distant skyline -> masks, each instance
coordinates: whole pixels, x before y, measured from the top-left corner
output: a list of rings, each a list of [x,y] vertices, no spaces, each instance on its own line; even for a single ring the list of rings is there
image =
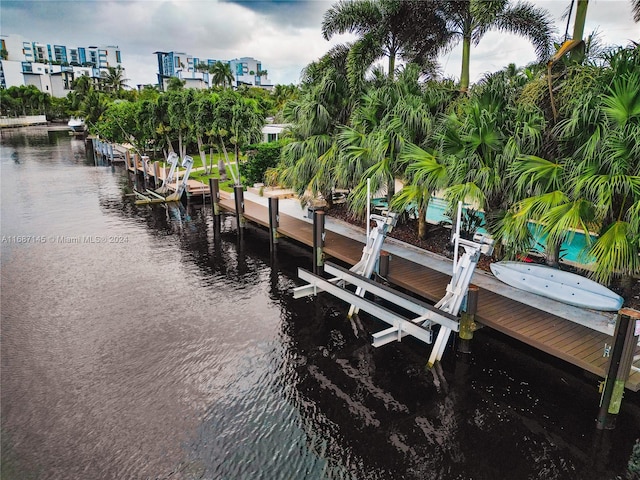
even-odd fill
[[[324,40],[321,33],[323,13],[335,2],[322,0],[295,1],[291,0],[232,0],[228,1],[178,0],[171,1],[149,0],[133,1],[77,0],[21,1],[1,0],[0,5],[0,34],[19,34],[30,41],[75,46],[100,45],[118,45],[130,85],[156,83],[157,61],[154,51],[181,51],[201,58],[230,59],[246,56],[260,59],[273,84],[299,83],[301,70],[310,62],[318,59],[334,45],[351,40],[351,35],[338,36],[329,41]],[[484,73],[498,70],[510,63],[522,66],[536,59],[533,48],[525,39],[512,35],[490,32],[471,53],[471,81],[477,81]],[[640,24],[633,23],[630,0],[590,0],[585,35],[597,30],[605,44],[626,45],[632,40],[640,41]],[[547,10],[555,20],[558,35],[564,35],[567,19],[560,19],[570,4],[570,0],[531,1]],[[439,58],[444,75],[458,79],[460,74],[461,45]],[[569,34],[574,24],[570,21]]]

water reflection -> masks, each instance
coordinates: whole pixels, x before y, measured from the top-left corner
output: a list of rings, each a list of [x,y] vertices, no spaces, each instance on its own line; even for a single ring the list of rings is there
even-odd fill
[[[2,473],[9,478],[359,479],[500,478],[610,479],[623,472],[640,425],[638,396],[627,395],[617,430],[600,435],[593,429],[598,400],[593,381],[587,383],[569,370],[551,365],[547,359],[494,333],[479,332],[473,342],[473,355],[446,355],[442,372],[424,372],[428,348],[410,340],[374,350],[368,336],[382,327],[364,314],[355,325],[345,320],[347,306],[328,297],[293,300],[290,289],[297,284],[296,268],[312,266],[308,250],[282,241],[275,256],[269,249],[268,232],[252,227],[240,238],[233,217],[222,217],[217,235],[208,205],[134,206],[127,172],[83,161],[72,139],[54,136],[34,149],[35,140],[2,133],[2,227],[11,235],[28,233],[68,237],[110,234],[125,237],[126,243],[88,243],[2,244]]]

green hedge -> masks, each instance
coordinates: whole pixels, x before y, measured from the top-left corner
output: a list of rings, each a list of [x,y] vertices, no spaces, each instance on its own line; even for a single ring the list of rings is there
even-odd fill
[[[267,169],[274,167],[278,164],[283,143],[279,141],[278,142],[262,143],[250,145],[246,148],[245,152],[247,156],[247,161],[240,164],[240,172],[246,179],[248,184],[260,183],[264,182],[264,175]]]

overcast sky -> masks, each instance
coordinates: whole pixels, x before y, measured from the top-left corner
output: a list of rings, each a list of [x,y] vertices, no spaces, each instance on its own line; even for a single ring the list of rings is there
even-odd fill
[[[129,1],[85,0],[16,1],[0,0],[0,34],[21,34],[26,40],[71,46],[118,45],[130,85],[156,83],[157,63],[153,51],[180,51],[202,58],[230,59],[245,56],[261,60],[273,83],[298,83],[301,69],[310,62],[320,57],[333,45],[349,40],[349,36],[338,37],[326,42],[321,35],[322,14],[335,2],[323,0],[296,1],[284,0],[236,0],[232,1],[156,0]],[[535,59],[533,48],[523,39],[510,35],[489,32],[471,54],[471,78],[474,82],[484,73],[498,70],[510,62],[522,66]],[[631,2],[627,0],[590,0],[585,34],[597,29],[603,41],[610,44],[627,45],[632,40],[640,40],[640,24],[633,23],[631,16]],[[548,10],[556,22],[558,34],[564,34],[567,21],[561,19],[571,0],[532,1]],[[461,45],[439,59],[444,73],[458,79],[460,74]]]

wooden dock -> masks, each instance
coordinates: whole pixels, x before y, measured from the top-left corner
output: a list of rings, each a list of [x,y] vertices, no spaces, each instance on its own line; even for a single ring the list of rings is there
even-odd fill
[[[605,344],[613,345],[613,337],[485,289],[480,288],[476,321],[589,372],[604,378],[608,360],[604,355]],[[395,255],[392,260],[387,281],[433,302],[437,301],[444,295],[450,276]],[[326,230],[324,254],[352,266],[360,260],[364,244],[351,238]],[[280,213],[278,233],[311,247],[313,236],[313,225],[300,219]],[[245,200],[244,218],[265,227],[269,227],[267,207]],[[625,387],[635,392],[640,391],[640,372],[632,370]],[[235,213],[234,199],[223,196],[220,202],[221,209]]]
[[[145,171],[145,164],[141,161],[137,155],[130,155],[127,151],[124,157],[126,166],[128,171],[147,176],[147,178],[151,178],[155,181],[165,179],[169,171],[169,167],[162,167],[159,162],[147,162]],[[193,179],[188,179],[186,190],[189,196],[200,197],[209,196],[210,192],[208,185]],[[181,178],[178,174],[174,183],[167,184],[169,191],[176,191],[180,182]],[[194,169],[192,172],[198,170]]]

